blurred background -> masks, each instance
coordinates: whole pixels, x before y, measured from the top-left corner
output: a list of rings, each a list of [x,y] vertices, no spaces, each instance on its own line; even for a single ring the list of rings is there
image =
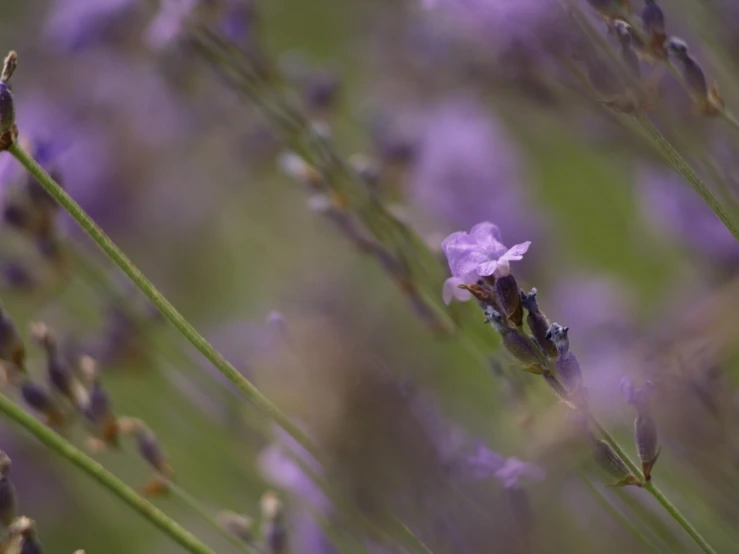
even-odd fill
[[[286,505],[287,553],[407,552],[409,529],[433,552],[697,552],[696,546],[644,490],[612,487],[571,430],[569,411],[539,378],[523,373],[498,348],[499,340],[473,302],[442,304],[440,287],[447,270],[440,246],[444,236],[487,220],[499,225],[505,245],[533,241],[523,261],[512,266],[522,289],[537,288],[539,305],[551,320],[570,327],[571,348],[579,358],[594,408],[633,458],[633,409],[618,392],[623,377],[655,383],[652,404],[662,449],[654,480],[721,553],[736,550],[739,483],[736,341],[739,244],[626,115],[606,108],[599,100],[612,94],[607,63],[588,54],[593,49],[555,1],[295,0],[30,0],[0,3],[1,49],[18,51],[20,65],[12,80],[21,140],[197,329],[315,440],[326,459],[319,465],[248,402],[160,317],[64,213],[34,203],[33,184],[9,155],[0,155],[0,179],[4,220],[0,241],[1,301],[26,342],[29,371],[44,380],[47,357],[30,336],[29,323],[43,320],[58,336],[70,360],[83,353],[96,359],[116,414],[144,419],[165,450],[177,481],[211,515],[227,509],[259,519],[259,499],[266,490],[277,490]],[[359,171],[374,197],[418,234],[442,269],[427,276],[434,303],[458,326],[443,338],[433,331],[374,258],[362,253],[327,216],[324,196],[301,186],[282,135],[194,44],[190,29],[202,24],[245,54],[313,123]],[[47,552],[175,553],[178,545],[12,424],[1,423],[0,447],[11,456],[20,512],[35,519]],[[642,61],[641,76],[661,92],[650,119],[714,188],[735,220],[739,133],[722,119],[696,116],[690,97],[670,74]],[[728,108],[739,109],[739,13],[731,1],[663,1],[669,32],[686,40],[710,82],[718,81]],[[152,474],[128,437],[123,446],[92,454],[127,483],[140,488]],[[197,512],[174,494],[152,501],[219,552],[235,551]],[[577,5],[604,40],[619,44],[586,2]],[[87,447],[85,428],[73,425],[60,431],[78,446]],[[324,492],[309,473],[322,474],[332,490]],[[633,0],[635,20],[644,6]]]

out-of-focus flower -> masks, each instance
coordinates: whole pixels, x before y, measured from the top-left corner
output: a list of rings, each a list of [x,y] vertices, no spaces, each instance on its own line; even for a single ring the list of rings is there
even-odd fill
[[[470,38],[484,39],[489,46],[503,47],[515,40],[535,36],[535,28],[547,21],[559,6],[551,0],[422,0],[422,5],[435,15],[454,25],[456,31]]]
[[[419,125],[419,136],[414,147],[415,156],[410,175],[410,201],[412,206],[446,226],[457,227],[469,227],[480,221],[493,220],[506,230],[507,235],[515,238],[536,237],[540,225],[527,206],[526,197],[521,187],[522,177],[520,173],[517,152],[501,124],[475,100],[467,97],[452,98],[431,109],[424,117]]]
[[[515,245],[509,249],[502,244],[500,232],[497,226],[487,221],[476,225],[472,228],[469,234],[461,231],[452,234],[443,241],[442,248],[446,256],[451,271],[454,277],[466,277],[473,272],[480,276],[489,276],[504,277],[510,274],[510,262],[521,260],[531,244],[530,241]]]
[[[654,229],[666,236],[680,242],[707,259],[729,267],[735,266],[739,261],[739,245],[720,220],[702,200],[685,184],[680,176],[666,169],[653,166],[646,166],[639,169],[636,180],[642,208],[646,221],[653,225]]]
[[[163,0],[159,11],[150,24],[145,33],[145,40],[150,47],[155,50],[160,50],[166,47],[179,36],[185,19],[193,10],[197,4],[197,0]]]
[[[72,50],[80,48],[105,37],[110,34],[111,27],[127,13],[138,8],[140,1],[134,0],[55,0],[45,24],[45,33],[55,47]]]

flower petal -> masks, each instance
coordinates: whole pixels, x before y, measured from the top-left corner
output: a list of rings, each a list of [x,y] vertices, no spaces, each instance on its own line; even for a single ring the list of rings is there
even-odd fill
[[[476,271],[479,276],[488,276],[493,275],[499,266],[499,262],[496,260],[489,260],[479,264],[476,268]]]
[[[501,233],[497,226],[489,222],[482,222],[474,226],[470,231],[470,235],[491,260],[497,258],[505,252],[506,248],[502,243]]]
[[[485,253],[471,236],[464,232],[457,232],[448,236],[442,243],[442,248],[446,256],[451,272],[454,277],[462,277],[474,271],[479,264],[487,260]]]
[[[521,260],[529,248],[532,242],[528,241],[523,243],[515,245],[512,247],[501,256],[500,260],[517,261]]]

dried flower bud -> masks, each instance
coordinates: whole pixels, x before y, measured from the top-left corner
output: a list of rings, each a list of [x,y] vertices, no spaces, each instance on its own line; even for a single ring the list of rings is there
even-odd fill
[[[554,358],[558,354],[554,343],[546,336],[550,325],[546,316],[539,309],[537,298],[537,289],[534,287],[528,295],[521,291],[521,300],[524,307],[528,312],[527,319],[527,324],[533,335],[534,339],[547,357]]]
[[[571,394],[579,390],[582,386],[582,374],[580,366],[576,356],[571,352],[566,352],[559,355],[556,362],[557,371],[567,389]]]
[[[631,26],[622,20],[618,20],[614,23],[620,46],[621,59],[632,74],[632,75],[638,78],[642,75],[638,58],[633,48],[635,42],[633,38]]]
[[[253,538],[253,523],[252,519],[244,515],[229,511],[222,511],[217,516],[217,520],[222,527],[228,532],[243,541],[249,543]]]
[[[11,458],[4,452],[0,450],[0,523],[7,527],[12,523],[16,516],[17,512],[17,498],[15,489],[9,477],[11,466]]]
[[[539,374],[546,373],[541,366],[540,355],[532,341],[516,330],[508,328],[501,314],[488,306],[485,310],[485,323],[490,323],[500,335],[502,339],[503,345],[514,357],[525,365],[524,369],[532,373]]]
[[[44,415],[48,424],[53,427],[61,426],[65,423],[66,419],[65,415],[52,396],[43,388],[32,381],[26,379],[21,386],[21,394],[23,399],[30,407]]]
[[[637,478],[633,476],[627,466],[607,442],[600,440],[594,440],[592,443],[592,453],[593,457],[600,467],[618,480],[610,486],[624,486],[629,485],[642,486]]]
[[[17,54],[12,50],[5,59],[2,75],[0,78],[0,134],[8,133],[12,130],[15,123],[15,109],[13,97],[8,82],[17,65]]]
[[[9,315],[0,306],[0,360],[10,362],[25,373],[25,348],[18,332]]]
[[[641,16],[643,26],[649,38],[649,50],[652,55],[659,59],[663,59],[667,56],[667,52],[665,48],[666,35],[665,28],[665,20],[664,15],[661,9],[654,0],[645,0],[645,5],[642,11]]]
[[[513,275],[509,274],[495,279],[495,290],[499,303],[508,319],[517,326],[521,326],[523,322],[523,309],[519,287]]]
[[[651,481],[651,471],[658,458],[660,451],[656,424],[651,416],[647,414],[642,416],[638,416],[635,421],[635,435],[637,447],[640,459],[642,463],[642,470],[647,481]]]
[[[53,388],[75,403],[75,396],[72,381],[72,375],[70,367],[60,354],[56,339],[47,325],[41,322],[35,322],[31,324],[31,332],[34,339],[46,350],[47,356],[47,368],[49,381]]]
[[[262,496],[260,505],[263,518],[268,521],[272,521],[280,519],[283,513],[283,507],[278,495],[273,491],[268,491]]]

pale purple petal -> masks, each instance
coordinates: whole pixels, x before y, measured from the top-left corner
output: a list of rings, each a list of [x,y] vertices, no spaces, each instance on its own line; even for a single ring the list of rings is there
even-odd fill
[[[528,241],[523,243],[515,245],[512,247],[499,258],[499,261],[507,260],[508,261],[520,261],[529,248],[532,242]]]
[[[454,277],[461,277],[466,275],[475,271],[478,265],[484,262],[488,259],[477,243],[471,236],[464,232],[457,232],[452,234],[443,241],[442,248],[446,256],[451,272]]]
[[[481,222],[471,228],[470,235],[485,252],[489,254],[491,258],[500,256],[507,250],[502,243],[502,238],[499,228],[495,225],[489,222]]]
[[[465,302],[473,298],[470,292],[464,289],[459,288],[459,285],[466,284],[472,284],[476,281],[477,276],[474,272],[464,277],[451,277],[444,282],[442,294],[443,299],[446,305],[449,305],[452,299],[462,302]]]
[[[478,275],[483,276],[489,276],[494,274],[498,268],[499,264],[498,260],[490,260],[485,262],[478,265],[476,269]]]

